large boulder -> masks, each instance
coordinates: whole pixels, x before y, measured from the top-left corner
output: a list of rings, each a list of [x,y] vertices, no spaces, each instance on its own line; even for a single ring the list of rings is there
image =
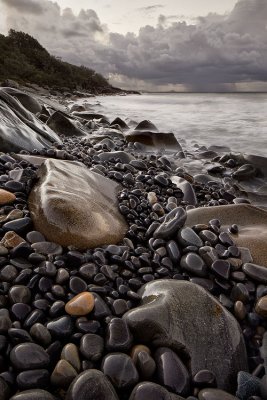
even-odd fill
[[[247,370],[247,359],[245,346],[241,330],[235,318],[211,295],[201,287],[190,282],[169,280],[158,280],[147,284],[140,289],[139,293],[142,299],[139,307],[131,310],[124,315],[130,329],[134,335],[135,340],[156,347],[168,347],[177,352],[184,361],[191,369],[193,375],[199,371],[205,369],[211,370],[216,376],[219,388],[227,390],[233,390],[235,386],[238,372]]]
[[[176,151],[183,151],[180,145],[176,139],[173,133],[167,133],[159,132],[155,125],[150,121],[145,120],[140,122],[134,130],[130,130],[125,133],[125,137],[128,142],[138,142],[143,144],[149,147],[164,148],[168,149],[168,148],[172,149]]]
[[[38,101],[32,96],[15,88],[9,87],[5,87],[0,90],[14,97],[29,111],[34,114],[41,112],[42,108],[42,107]]]
[[[75,121],[69,118],[60,111],[55,111],[57,112],[53,113],[47,121],[47,125],[55,132],[62,135],[67,136],[84,136],[87,134],[86,133],[75,125]]]
[[[118,208],[117,194],[120,189],[119,185],[111,180],[90,171],[81,164],[77,162],[71,162],[52,159],[48,159],[41,166],[39,170],[39,181],[32,191],[29,197],[29,205],[31,213],[36,229],[45,235],[48,240],[65,246],[72,245],[80,249],[90,248],[108,244],[114,244],[122,240],[127,229],[126,223]]]
[[[44,147],[49,147],[54,142],[61,143],[61,141],[57,134],[55,133],[48,127],[42,123],[20,103],[17,99],[0,89],[0,147],[2,152],[19,152],[21,149],[31,151],[34,149],[40,150]]]
[[[227,230],[233,224],[237,224],[239,228],[239,231],[237,235],[231,235],[236,244],[241,247],[248,247],[255,263],[267,267],[267,254],[266,250],[267,246],[267,211],[247,204],[237,204],[235,205],[220,206],[212,207],[198,208],[188,211],[186,225],[190,227],[197,224],[207,224],[212,219],[217,218],[220,220],[223,230]]]

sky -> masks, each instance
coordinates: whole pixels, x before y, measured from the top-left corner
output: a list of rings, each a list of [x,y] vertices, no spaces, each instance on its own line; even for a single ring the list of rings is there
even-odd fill
[[[0,32],[6,34],[10,28],[26,32],[37,38],[50,53],[74,64],[88,66],[103,74],[113,85],[128,89],[164,91],[168,90],[189,91],[267,91],[267,0],[136,0],[131,2],[126,0],[0,0]]]

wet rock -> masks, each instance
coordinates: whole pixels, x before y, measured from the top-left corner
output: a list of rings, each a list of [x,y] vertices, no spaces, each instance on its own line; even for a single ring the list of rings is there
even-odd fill
[[[22,234],[26,232],[30,229],[32,225],[32,221],[31,218],[27,217],[23,218],[22,218],[7,222],[2,227],[5,233],[6,232],[13,231],[18,234]]]
[[[75,125],[75,120],[69,118],[68,119],[66,115],[59,111],[55,111],[50,117],[47,121],[47,125],[55,132],[60,135],[69,136],[84,136],[87,134],[82,129]]]
[[[139,376],[135,366],[131,358],[127,355],[123,353],[111,353],[104,357],[102,364],[102,370],[105,375],[110,379],[115,388],[120,389],[128,389],[135,386],[138,382]]]
[[[241,247],[249,248],[254,263],[260,265],[267,267],[267,255],[266,251],[267,241],[267,211],[250,205],[242,204],[238,205],[232,205],[198,208],[187,212],[187,217],[186,226],[190,227],[200,223],[208,223],[213,218],[219,218],[221,222],[223,230],[227,231],[232,224],[237,224],[239,228],[239,234],[232,236],[235,244]]]
[[[106,117],[105,116],[101,114],[93,113],[87,111],[79,112],[76,111],[72,113],[74,115],[85,120],[90,121],[94,120],[95,119],[106,119]]]
[[[134,160],[134,157],[130,154],[123,151],[113,151],[111,152],[105,152],[98,154],[98,158],[99,157],[101,161],[108,161],[112,159],[119,159],[121,163],[126,164],[130,163],[130,161]]]
[[[199,388],[216,387],[217,385],[216,378],[213,372],[208,370],[200,370],[193,378],[193,382],[194,386]]]
[[[15,369],[25,371],[23,370],[28,370],[44,368],[48,366],[50,361],[48,355],[42,347],[34,343],[23,343],[19,344],[12,349],[10,355],[10,360]]]
[[[20,390],[23,390],[36,388],[41,389],[46,388],[49,386],[50,382],[50,375],[47,369],[37,369],[35,370],[31,370],[22,372],[17,375],[17,384]]]
[[[252,279],[258,282],[263,284],[267,284],[267,268],[264,266],[257,265],[252,263],[245,263],[242,268],[243,272]]]
[[[260,394],[260,390],[261,380],[258,378],[246,372],[242,371],[238,373],[238,381],[237,379],[238,386],[237,390],[236,395],[240,400],[246,400],[252,396],[259,396]]]
[[[51,335],[57,338],[62,339],[68,338],[72,333],[73,329],[73,324],[72,320],[70,316],[63,316],[51,321],[47,323],[47,329],[50,331]]]
[[[19,152],[21,149],[31,151],[35,149],[42,150],[43,147],[49,147],[54,141],[61,144],[61,141],[57,135],[48,127],[39,120],[31,113],[26,110],[20,102],[2,89],[0,91],[0,125],[1,147],[1,151],[8,152]]]
[[[44,390],[40,389],[30,389],[32,390],[28,390],[20,392],[11,397],[10,400],[56,400],[56,397],[55,397],[50,393]]]
[[[198,397],[199,400],[238,400],[238,398],[222,390],[216,389],[211,389],[204,389],[199,392]]]
[[[176,139],[173,133],[167,133],[159,132],[155,126],[149,121],[142,121],[136,128],[125,133],[126,140],[130,142],[138,142],[150,147],[170,148],[174,148],[178,151],[182,151],[182,148]]]
[[[83,316],[88,314],[93,310],[94,306],[94,297],[91,293],[87,292],[82,292],[74,297],[67,303],[65,307],[65,311],[70,315],[75,316]]]
[[[190,386],[190,381],[189,374],[186,368],[176,353],[171,350],[172,349],[162,347],[157,349],[154,356],[156,361],[157,367],[157,378],[159,383],[165,387],[171,392],[175,393],[179,395],[186,396],[189,394]]]
[[[177,237],[180,244],[185,247],[190,246],[194,246],[199,247],[203,246],[203,243],[199,236],[193,231],[194,230],[188,227],[187,227],[180,230],[179,231]]]
[[[155,231],[153,235],[155,237],[153,238],[162,239],[170,239],[184,224],[186,220],[187,216],[186,212],[185,211],[182,207],[178,207],[173,210],[167,214],[162,223]]]
[[[267,317],[267,296],[262,296],[257,302],[255,308],[255,312],[262,317],[265,318]]]
[[[178,395],[173,394],[163,387],[162,386],[152,382],[142,382],[135,386],[135,387],[130,396],[129,400],[151,400],[149,399],[158,400],[183,400],[184,398]]]
[[[88,248],[106,244],[114,244],[123,238],[127,227],[126,223],[118,210],[117,195],[119,186],[110,180],[99,175],[91,172],[78,163],[72,163],[56,160],[47,160],[40,168],[39,172],[40,180],[31,192],[29,202],[31,212],[36,229],[44,234],[47,239],[65,246],[69,245],[73,245],[79,248]],[[88,203],[88,208],[83,206]],[[50,223],[52,218],[53,224]]]
[[[131,310],[124,316],[136,340],[156,346],[170,347],[187,358],[190,353],[192,374],[194,374],[203,369],[213,370],[220,388],[228,390],[235,386],[235,379],[238,371],[247,369],[246,350],[239,326],[234,317],[223,308],[220,303],[201,287],[188,282],[159,280],[147,284],[138,292],[142,297],[141,306]],[[201,327],[201,336],[195,330],[196,325]]]
[[[33,243],[31,246],[37,253],[47,255],[61,255],[63,252],[63,250],[61,246],[55,243],[46,241],[40,241]]]
[[[77,372],[70,363],[65,360],[60,360],[56,365],[51,375],[51,384],[57,388],[68,388],[69,386],[72,382],[77,376]]]
[[[72,383],[67,392],[66,400],[119,400],[119,399],[112,385],[108,379],[100,370],[90,369],[78,375]]]
[[[250,179],[256,176],[257,175],[257,171],[255,167],[253,165],[249,164],[244,164],[236,171],[232,174],[233,178],[238,180],[241,181]]]
[[[207,267],[202,259],[198,254],[189,252],[188,254],[184,255],[181,259],[180,264],[182,268],[191,273],[192,273],[197,276],[201,277],[205,277],[207,274]]]
[[[174,184],[180,189],[181,189],[184,195],[183,200],[189,204],[194,206],[197,205],[197,198],[194,190],[192,185],[186,180],[182,178],[176,176],[172,176],[171,179]]]
[[[80,343],[80,351],[83,356],[87,359],[94,362],[100,360],[104,351],[104,340],[101,336],[94,334],[89,334],[89,333],[82,336]]]
[[[81,364],[78,350],[77,346],[72,343],[69,343],[63,347],[61,354],[61,359],[68,361],[75,369],[75,370],[79,372],[81,367]]]
[[[4,379],[0,378],[0,399],[3,400],[8,400],[10,397],[10,389],[8,385]]]
[[[12,193],[3,189],[0,189],[0,204],[1,206],[7,204],[14,202],[16,200],[16,196]]]
[[[110,323],[109,323],[107,328],[106,343],[106,349],[110,352],[118,351],[123,352],[128,352],[131,347],[133,340],[133,338],[126,323],[123,319],[119,318],[113,318]]]
[[[10,87],[3,87],[5,88],[1,89],[2,91],[17,99],[22,105],[24,107],[29,111],[34,114],[41,112],[42,108],[42,107],[36,99],[28,94],[16,88]]]
[[[145,351],[139,351],[137,355],[136,365],[140,376],[143,380],[150,379],[154,375],[156,368],[156,364],[153,358]]]
[[[31,298],[31,292],[29,288],[25,286],[21,285],[13,285],[9,291],[9,298],[12,304],[19,303],[24,303],[26,304],[30,302]]]

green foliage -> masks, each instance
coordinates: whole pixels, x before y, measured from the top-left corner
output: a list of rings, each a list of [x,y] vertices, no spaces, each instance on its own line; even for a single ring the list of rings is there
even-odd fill
[[[83,66],[79,67],[60,60],[60,59],[50,55],[45,48],[40,45],[38,41],[26,33],[10,30],[8,36],[0,35],[0,81],[11,79],[23,83],[32,83],[57,89],[65,88],[70,90],[79,89],[87,90],[93,93],[100,93],[113,89],[104,77],[93,70]]]

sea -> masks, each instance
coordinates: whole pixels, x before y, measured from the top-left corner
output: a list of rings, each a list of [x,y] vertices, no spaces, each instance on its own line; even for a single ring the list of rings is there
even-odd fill
[[[190,144],[195,143],[209,147],[214,145],[227,146],[234,152],[258,155],[267,157],[267,93],[233,93],[229,94],[191,93],[183,93],[153,94],[149,93],[140,95],[112,96],[99,96],[87,100],[93,107],[94,111],[104,114],[111,120],[118,116],[132,124],[147,119],[151,121],[163,132],[173,132],[179,141]]]

